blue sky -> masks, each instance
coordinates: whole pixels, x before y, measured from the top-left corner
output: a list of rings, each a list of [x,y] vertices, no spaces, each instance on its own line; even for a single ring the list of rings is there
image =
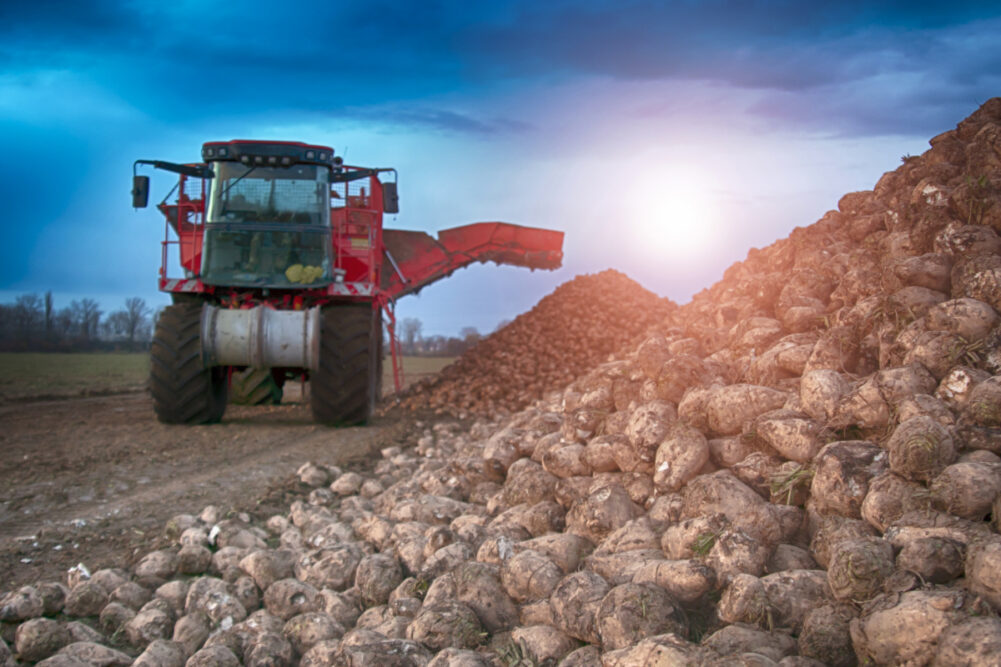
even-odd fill
[[[565,267],[552,273],[477,265],[400,302],[398,315],[420,317],[427,333],[453,334],[467,324],[488,332],[578,273],[618,268],[654,291],[682,302],[720,278],[727,265],[831,210],[844,192],[871,188],[876,180],[1001,90],[1001,7],[996,2],[536,2],[326,2],[292,3],[126,2],[0,4],[0,190],[6,217],[0,249],[0,301],[22,292],[53,290],[57,307],[90,295],[110,311],[135,294],[158,306],[168,301],[154,289],[164,226],[153,209],[134,213],[127,198],[133,159],[196,160],[202,141],[245,138],[297,140],[329,144],[355,164],[396,167],[400,173],[401,213],[386,226],[432,231],[480,220],[499,220],[565,230]],[[172,184],[169,174],[154,176],[153,197],[158,201]]]

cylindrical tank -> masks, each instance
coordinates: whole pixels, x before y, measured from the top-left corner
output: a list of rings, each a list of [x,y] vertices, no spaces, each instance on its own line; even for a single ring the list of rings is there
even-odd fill
[[[201,327],[202,353],[206,366],[226,365],[265,368],[283,367],[315,370],[318,366],[320,331],[320,308],[316,307],[302,311],[284,311],[263,307],[239,310],[205,306],[202,312]]]

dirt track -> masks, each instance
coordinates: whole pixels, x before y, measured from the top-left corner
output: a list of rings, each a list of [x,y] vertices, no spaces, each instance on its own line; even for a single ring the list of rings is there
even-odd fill
[[[315,424],[307,407],[300,402],[266,407],[230,406],[221,425],[191,427],[162,425],[155,420],[149,398],[144,392],[115,396],[14,404],[0,407],[0,587],[7,590],[27,581],[62,579],[67,568],[81,561],[91,568],[126,565],[135,554],[144,553],[158,540],[166,520],[179,513],[196,513],[211,503],[223,509],[267,514],[280,508],[268,499],[278,500],[284,483],[300,464],[308,460],[339,464],[363,460],[371,453],[401,440],[406,434],[406,424],[382,419],[365,428],[334,429]]]

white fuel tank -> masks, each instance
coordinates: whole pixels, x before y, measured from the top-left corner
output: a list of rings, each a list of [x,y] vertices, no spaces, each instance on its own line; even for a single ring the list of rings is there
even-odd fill
[[[318,369],[321,311],[319,307],[301,311],[282,311],[260,306],[241,310],[205,306],[202,311],[201,328],[202,351],[206,366],[232,365],[265,368],[280,367],[303,368],[314,370]]]

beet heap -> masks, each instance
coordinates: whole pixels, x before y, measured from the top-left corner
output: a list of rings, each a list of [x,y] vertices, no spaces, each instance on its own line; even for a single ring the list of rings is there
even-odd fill
[[[51,658],[50,665],[115,664],[164,665],[605,665],[995,665],[1001,648],[1001,121],[1001,97],[931,142],[932,149],[882,177],[873,191],[846,194],[836,210],[730,268],[721,282],[675,309],[614,272],[577,278],[471,352],[442,378],[404,400],[490,413],[541,397],[514,414],[481,419],[470,427],[449,419],[416,426],[415,446],[387,448],[371,468],[361,472],[308,463],[298,470],[302,498],[262,524],[207,508],[198,516],[179,514],[166,527],[171,546],[143,556],[131,571],[73,569],[65,582],[43,582],[8,593],[0,602],[0,665],[13,664],[6,641],[24,663]]]
[[[529,311],[498,331],[483,339],[435,377],[414,385],[399,402],[407,409],[429,408],[440,413],[496,415],[518,410],[548,393],[563,387],[613,354],[625,350],[652,327],[662,324],[677,305],[659,297],[618,271],[607,270],[601,273],[579,276],[561,285]]]

